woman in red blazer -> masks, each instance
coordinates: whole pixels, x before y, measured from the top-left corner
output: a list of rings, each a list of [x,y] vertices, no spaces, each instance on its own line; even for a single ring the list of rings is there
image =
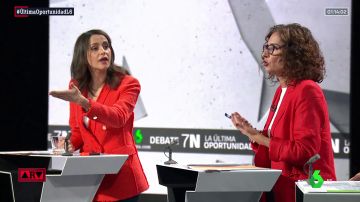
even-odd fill
[[[295,181],[308,179],[308,174],[303,171],[304,164],[315,154],[319,154],[321,158],[313,164],[314,170],[320,170],[320,174],[324,180],[336,180],[330,130],[330,124],[326,101],[319,84],[323,80],[325,72],[324,60],[318,44],[308,29],[298,24],[289,24],[287,25],[277,25],[271,28],[265,39],[262,55],[264,69],[268,74],[268,78],[280,83],[275,93],[266,124],[263,131],[258,131],[250,125],[246,119],[236,112],[232,114],[231,118],[234,125],[243,134],[249,137],[252,142],[252,147],[255,153],[254,162],[256,166],[283,170],[271,192],[263,195],[261,201],[267,201],[286,202],[295,201]]]
[[[103,180],[94,198],[94,201],[124,201],[128,202],[137,201],[140,193],[146,190],[149,186],[140,162],[132,134],[133,129],[134,115],[133,111],[140,91],[140,86],[139,82],[128,74],[126,70],[113,64],[115,57],[110,38],[106,33],[100,30],[91,30],[80,35],[76,42],[71,67],[71,74],[72,78],[69,90],[59,91],[51,91],[50,95],[70,102],[70,125],[72,134],[70,147],[72,151],[79,149],[82,152],[93,152],[111,154],[127,154],[129,157],[124,164],[118,174],[106,175]]]

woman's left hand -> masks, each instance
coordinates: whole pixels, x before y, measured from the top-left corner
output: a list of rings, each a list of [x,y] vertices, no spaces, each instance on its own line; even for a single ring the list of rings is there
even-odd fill
[[[356,175],[349,179],[351,181],[360,181],[360,172],[356,174]]]

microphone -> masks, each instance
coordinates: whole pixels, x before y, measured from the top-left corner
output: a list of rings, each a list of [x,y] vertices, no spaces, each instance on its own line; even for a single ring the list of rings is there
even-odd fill
[[[164,164],[168,165],[173,164],[177,164],[177,162],[172,159],[172,146],[174,146],[174,145],[179,143],[178,139],[174,139],[169,145],[165,147],[165,151],[167,148],[169,155],[167,156],[164,150],[164,154],[167,158],[168,156],[168,161],[165,161]]]
[[[71,136],[71,132],[70,130],[64,140],[64,146],[65,152],[61,155],[64,156],[72,156],[74,155],[70,152],[69,151],[69,141]]]
[[[312,164],[316,162],[316,161],[320,159],[320,155],[318,154],[316,154],[313,156],[304,164],[303,169],[306,174],[307,172],[308,174],[308,178],[310,181],[310,179],[313,174],[313,168]],[[308,165],[309,167],[308,172],[306,170],[306,166]]]
[[[311,164],[318,160],[319,158],[320,160],[320,155],[318,154],[316,154],[310,158],[305,164]]]

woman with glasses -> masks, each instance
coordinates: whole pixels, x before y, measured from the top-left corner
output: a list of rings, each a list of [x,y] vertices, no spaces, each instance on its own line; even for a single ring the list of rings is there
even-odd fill
[[[88,153],[125,154],[129,155],[123,166],[117,174],[106,175],[103,180],[94,198],[94,201],[111,201],[134,202],[138,200],[140,193],[146,190],[149,186],[140,162],[132,134],[133,128],[134,115],[133,111],[140,91],[140,85],[137,79],[129,75],[125,69],[114,64],[115,54],[111,44],[111,40],[107,33],[101,30],[90,30],[80,35],[75,44],[73,57],[71,65],[71,80],[68,90],[56,91],[51,91],[49,94],[55,97],[70,102],[70,126],[72,134],[69,149],[71,152],[80,149],[80,152]]]
[[[263,67],[269,79],[280,84],[275,93],[266,123],[262,131],[256,130],[242,115],[237,112],[232,113],[231,119],[235,127],[250,139],[255,153],[254,162],[256,166],[283,170],[281,174],[270,193],[263,194],[261,201],[267,201],[286,202],[295,201],[295,181],[304,180],[309,177],[307,172],[309,159],[319,153],[320,159],[313,162],[313,170],[320,170],[321,177],[325,180],[336,180],[330,130],[330,125],[327,104],[321,88],[318,83],[322,82],[325,72],[324,59],[318,44],[312,35],[309,29],[298,24],[289,24],[287,25],[277,25],[272,27],[266,36],[262,54]]]

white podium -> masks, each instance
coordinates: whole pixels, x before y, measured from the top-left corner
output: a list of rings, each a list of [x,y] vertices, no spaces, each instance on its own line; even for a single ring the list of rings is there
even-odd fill
[[[51,155],[40,152],[0,152],[1,166],[0,171],[2,175],[9,174],[10,183],[12,192],[12,196],[6,196],[6,193],[1,195],[0,199],[7,199],[12,198],[15,202],[22,201],[40,201],[63,202],[68,201],[77,202],[92,201],[95,194],[105,174],[115,174],[118,172],[128,156],[126,155],[114,155],[108,154],[85,156],[67,156]],[[17,182],[17,168],[46,168],[46,181],[41,183],[26,182],[28,183]],[[33,192],[28,196],[23,195],[25,189],[29,189]],[[3,176],[1,179],[7,178]]]
[[[325,181],[321,188],[313,188],[305,181],[296,182],[296,202],[337,202],[341,201],[345,202],[360,202],[360,181]]]
[[[250,201],[258,201],[262,192],[270,191],[281,173],[281,170],[259,168],[253,169],[244,169],[225,171],[214,171],[206,170],[202,171],[191,169],[186,166],[170,165],[157,165],[158,178],[161,185],[167,186],[168,190],[168,202],[180,202],[184,201],[189,202],[200,202],[204,201],[209,202],[217,202]]]

